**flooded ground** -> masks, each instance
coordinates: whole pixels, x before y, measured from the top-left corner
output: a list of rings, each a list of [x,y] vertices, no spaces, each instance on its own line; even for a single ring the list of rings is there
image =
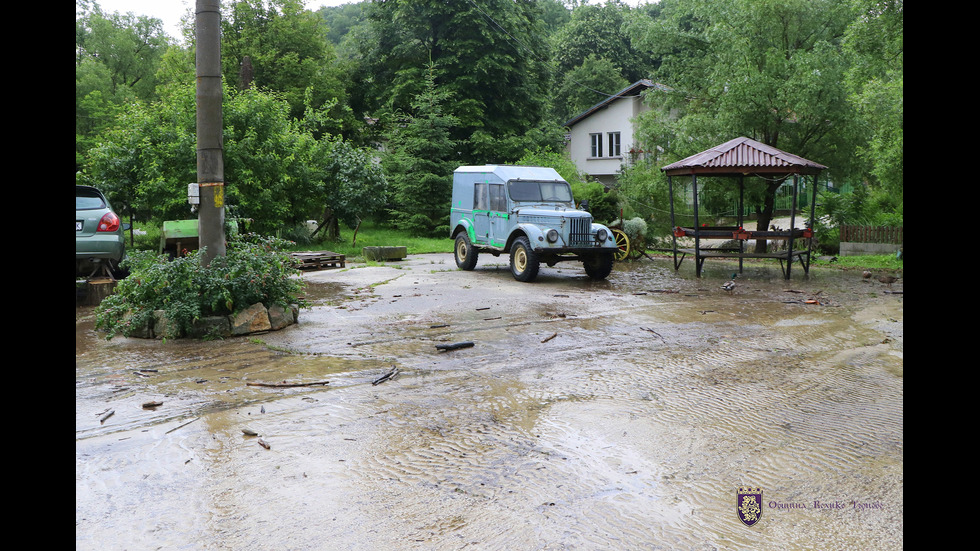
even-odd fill
[[[76,308],[76,549],[340,550],[775,549],[901,549],[903,544],[903,279],[889,288],[854,271],[813,270],[807,278],[798,266],[788,282],[776,266],[747,265],[732,295],[719,288],[737,266],[707,262],[704,278],[695,279],[690,259],[676,273],[668,259],[618,264],[608,281],[590,282],[578,263],[543,269],[536,284],[514,282],[503,258],[483,257],[474,272],[457,271],[450,255],[421,255],[396,264],[307,273],[312,308],[301,312],[299,324],[278,332],[214,342],[104,339],[93,331],[93,310]],[[738,520],[735,491],[743,485],[763,489],[762,517],[751,528]],[[474,345],[445,352],[435,347],[463,342]],[[395,379],[371,384],[397,367]],[[256,386],[283,382],[310,386]]]

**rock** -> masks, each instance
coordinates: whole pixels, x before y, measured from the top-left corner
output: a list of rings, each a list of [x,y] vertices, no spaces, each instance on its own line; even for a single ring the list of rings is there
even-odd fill
[[[164,310],[155,310],[151,322],[141,327],[137,327],[131,323],[131,313],[127,313],[127,322],[130,326],[125,333],[127,337],[138,338],[155,338],[159,339],[184,337],[201,339],[212,338],[222,338],[272,330],[278,330],[298,322],[299,306],[293,303],[288,306],[274,305],[269,310],[261,303],[257,303],[231,316],[210,316],[193,321],[191,328],[184,334],[183,330],[178,334],[168,334],[175,329]]]
[[[164,310],[155,310],[153,314],[152,331],[152,335],[156,338],[161,339],[170,336],[167,331],[170,331],[170,322]]]
[[[376,261],[397,260],[403,260],[407,255],[407,246],[378,246],[376,247],[366,247],[362,248],[362,253],[366,260]]]
[[[194,321],[187,335],[192,338],[213,338],[217,337],[221,338],[226,337],[231,335],[231,322],[228,316],[209,316]]]
[[[261,303],[257,303],[237,313],[230,316],[231,332],[232,335],[242,335],[257,332],[270,330],[272,328],[267,309]]]
[[[271,327],[274,330],[278,330],[295,323],[295,315],[293,309],[284,307],[278,304],[275,304],[268,308],[268,316]]]

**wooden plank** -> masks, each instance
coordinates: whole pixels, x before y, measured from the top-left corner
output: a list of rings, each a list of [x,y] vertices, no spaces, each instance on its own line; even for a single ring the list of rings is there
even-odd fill
[[[330,268],[340,268],[345,267],[345,255],[328,251],[313,251],[311,252],[300,252],[290,253],[291,257],[297,261],[297,267],[302,270],[320,270]]]
[[[743,253],[718,251],[710,249],[702,249],[698,256],[705,258],[740,258],[738,257],[747,258],[778,259],[789,259],[788,251],[771,253]],[[794,250],[792,254],[795,257],[801,257],[809,254],[809,250]],[[678,252],[694,255],[695,249],[678,249]]]

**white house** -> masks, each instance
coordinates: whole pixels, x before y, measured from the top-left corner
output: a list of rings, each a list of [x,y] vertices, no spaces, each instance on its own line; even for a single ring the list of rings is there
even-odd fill
[[[586,174],[608,186],[614,185],[623,164],[630,162],[629,151],[642,149],[637,142],[634,129],[634,120],[637,115],[651,108],[643,103],[642,91],[652,88],[667,89],[664,86],[647,79],[642,79],[630,85],[568,121],[564,126],[569,130],[567,148],[573,161],[581,173]]]

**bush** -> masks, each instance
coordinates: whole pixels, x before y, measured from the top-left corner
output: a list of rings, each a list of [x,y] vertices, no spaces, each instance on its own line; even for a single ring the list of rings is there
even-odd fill
[[[267,306],[297,304],[304,305],[299,297],[304,283],[297,276],[299,272],[285,248],[290,242],[276,238],[245,234],[229,240],[225,256],[216,258],[206,267],[201,264],[201,251],[196,251],[187,256],[169,260],[164,256],[146,251],[132,251],[123,263],[131,275],[119,282],[115,293],[104,300],[96,309],[96,328],[106,332],[109,339],[118,334],[129,336],[138,335],[152,321],[155,310],[163,310],[169,320],[167,337],[177,337],[187,332],[195,320],[208,316],[228,315],[259,302]]]

